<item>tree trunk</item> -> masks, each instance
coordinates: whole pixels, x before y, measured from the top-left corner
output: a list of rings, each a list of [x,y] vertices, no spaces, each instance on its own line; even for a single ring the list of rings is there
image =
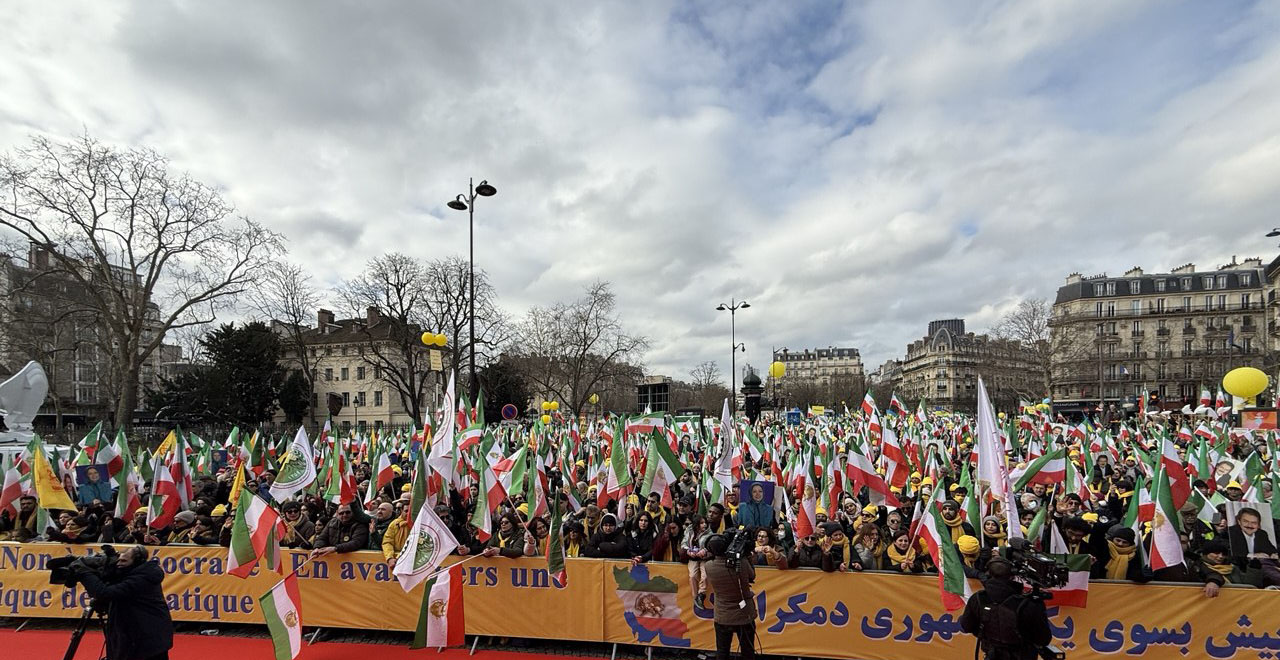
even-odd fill
[[[139,376],[139,369],[136,360],[130,360],[126,358],[123,363],[128,365],[123,371],[120,383],[121,389],[115,410],[115,426],[126,431],[132,431],[132,413],[136,407]]]

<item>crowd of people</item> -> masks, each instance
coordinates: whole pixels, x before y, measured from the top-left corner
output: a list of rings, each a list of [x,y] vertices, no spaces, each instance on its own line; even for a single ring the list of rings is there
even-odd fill
[[[565,468],[546,471],[564,509],[562,533],[565,557],[687,563],[692,594],[703,604],[706,597],[707,540],[712,534],[736,531],[751,535],[750,563],[785,570],[929,572],[938,570],[919,531],[922,506],[938,487],[943,539],[956,545],[969,577],[983,577],[989,559],[1007,545],[1011,524],[1044,551],[1089,555],[1091,579],[1200,583],[1208,597],[1227,584],[1280,588],[1277,551],[1270,537],[1274,507],[1240,506],[1228,514],[1228,502],[1240,502],[1246,492],[1236,480],[1194,479],[1193,486],[1201,498],[1222,500],[1210,517],[1189,500],[1177,521],[1185,562],[1153,571],[1143,557],[1150,548],[1149,526],[1123,524],[1145,470],[1133,452],[1114,462],[1106,451],[1095,457],[1084,493],[1032,482],[1014,496],[1017,509],[1011,520],[997,505],[993,516],[973,517],[963,477],[968,445],[928,473],[912,472],[906,484],[891,489],[898,506],[888,506],[868,488],[842,494],[830,511],[816,506],[813,522],[797,535],[797,518],[805,493],[767,480],[768,460],[747,460],[738,472],[743,477],[713,502],[710,471],[693,436],[679,437],[684,472],[661,492],[620,493],[620,498],[599,496],[603,483],[589,475],[586,460],[550,462]],[[98,478],[75,489],[76,510],[49,511],[42,519],[36,496],[24,493],[14,510],[0,511],[0,541],[229,546],[234,522],[232,491],[237,469],[227,466],[194,478],[190,503],[160,528],[150,524],[146,503],[128,516],[117,515],[116,488]],[[381,489],[368,489],[375,468],[367,459],[352,466],[359,493],[377,493],[338,504],[313,488],[278,503],[271,498],[272,470],[250,471],[242,487],[277,506],[287,529],[281,546],[311,551],[314,556],[372,550],[394,564],[405,545],[414,509],[411,492],[413,460],[407,450],[390,454],[393,476]],[[479,487],[474,484],[441,492],[433,509],[460,542],[456,553],[497,558],[545,556],[552,519],[515,491],[494,508],[491,529],[476,528]],[[1227,451],[1236,459],[1268,452],[1266,443],[1233,442]],[[1272,479],[1262,479],[1252,488],[1256,499],[1271,502]],[[762,436],[773,432],[768,422],[756,426]],[[1262,464],[1272,466],[1273,456],[1262,455]]]

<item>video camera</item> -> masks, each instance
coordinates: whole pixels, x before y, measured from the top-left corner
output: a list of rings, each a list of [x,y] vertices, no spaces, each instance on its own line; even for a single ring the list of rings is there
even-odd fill
[[[74,587],[80,580],[80,571],[93,573],[105,580],[115,572],[118,554],[112,545],[102,545],[102,553],[92,553],[82,557],[70,556],[54,558],[48,562],[50,584],[56,584],[68,587]]]
[[[1045,598],[1049,597],[1043,590],[1064,586],[1069,580],[1069,569],[1065,564],[1047,555],[1033,551],[1029,543],[1024,539],[1010,539],[1005,555],[1012,567],[1012,575],[1033,587],[1033,594]]]
[[[748,547],[752,540],[751,534],[747,533],[746,527],[739,525],[736,530],[728,531],[724,533],[728,538],[728,547],[726,553],[726,563],[729,568],[736,571],[740,565],[741,561],[748,553]]]

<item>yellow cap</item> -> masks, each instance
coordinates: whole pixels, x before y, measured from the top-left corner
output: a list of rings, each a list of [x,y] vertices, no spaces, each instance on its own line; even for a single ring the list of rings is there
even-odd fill
[[[929,476],[928,477],[924,477],[921,481],[920,485],[922,486],[927,485],[931,486],[935,484],[933,477]]]
[[[135,516],[140,515],[145,516],[148,512],[147,507],[139,507],[134,511]]]
[[[877,505],[873,504],[869,504],[862,508],[862,513],[878,513],[878,509]]]
[[[412,487],[411,484],[407,483],[402,486],[401,491],[402,492],[410,492]]]
[[[977,553],[979,550],[979,542],[976,537],[969,535],[961,535],[957,542],[957,548],[963,553],[969,555]]]
[[[1241,484],[1235,480],[1231,480],[1225,488],[1231,488],[1242,489]]]
[[[516,511],[517,511],[526,517],[528,515],[529,507],[527,503],[523,503],[516,507]]]
[[[1098,514],[1094,512],[1086,512],[1081,515],[1082,519],[1089,522],[1094,523],[1098,522],[1099,518]]]
[[[211,515],[214,517],[225,516],[227,513],[227,506],[224,504],[219,504],[212,509]]]
[[[403,471],[403,469],[398,465],[392,465],[392,470],[394,474],[398,475],[402,475]]]
[[[912,472],[910,476],[911,479],[914,479],[919,480],[922,476],[920,472]]]
[[[824,507],[818,506],[815,510],[815,514],[819,514],[826,515],[827,513],[826,509]]]
[[[951,491],[955,491],[959,489],[961,485],[957,484],[951,484],[948,490]]]

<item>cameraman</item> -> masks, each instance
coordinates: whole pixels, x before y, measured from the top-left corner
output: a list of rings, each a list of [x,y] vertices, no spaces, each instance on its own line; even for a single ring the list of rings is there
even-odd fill
[[[739,561],[735,569],[729,566],[727,554],[730,544],[729,538],[718,533],[708,538],[705,548],[715,557],[705,567],[707,584],[714,595],[714,625],[717,651],[715,660],[728,660],[733,637],[737,635],[742,660],[755,660],[754,643],[755,633],[756,603],[750,585],[755,579],[755,570],[749,561]],[[738,534],[746,534],[747,530],[739,530]]]
[[[994,552],[987,566],[988,578],[983,582],[984,590],[972,595],[958,621],[962,630],[976,636],[987,660],[1035,660],[1038,656],[1038,649],[1049,644],[1052,638],[1045,606],[1042,601],[1023,594],[1023,585],[1012,578],[1012,564],[1002,555]]]
[[[69,566],[88,594],[97,600],[97,605],[107,607],[107,617],[105,627],[107,660],[167,660],[169,650],[172,646],[173,628],[169,610],[161,586],[164,574],[157,561],[148,561],[148,551],[142,546],[133,546],[118,555],[114,568],[109,566],[101,573],[78,560]]]

